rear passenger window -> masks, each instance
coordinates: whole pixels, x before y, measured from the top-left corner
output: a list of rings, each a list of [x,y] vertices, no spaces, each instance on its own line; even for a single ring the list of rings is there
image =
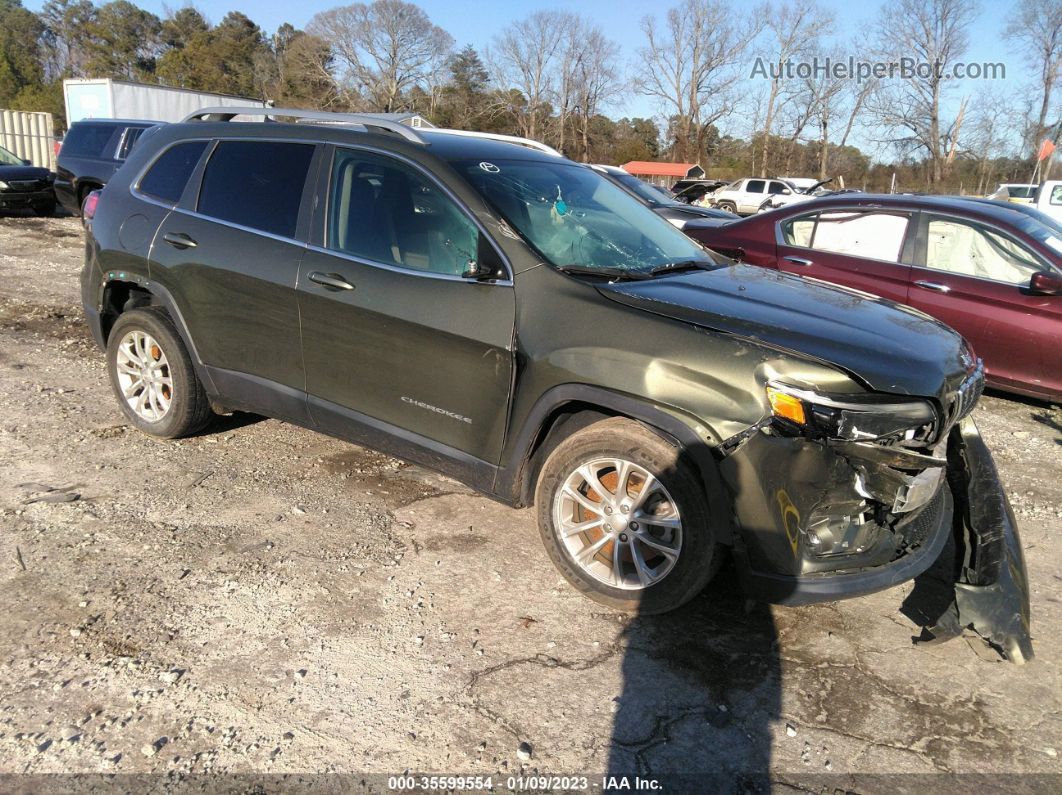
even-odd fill
[[[215,218],[288,238],[294,237],[303,190],[315,146],[310,144],[258,141],[222,141],[217,145],[206,166],[198,203],[198,212]]]
[[[207,142],[203,141],[193,141],[174,145],[163,153],[150,168],[140,181],[138,188],[141,193],[173,203],[178,202],[189,178],[200,158]]]
[[[111,156],[114,152],[108,144],[120,128],[112,124],[75,123],[69,130],[62,143],[61,153],[69,156],[92,157]]]
[[[751,180],[747,183],[746,192],[753,193],[763,193],[765,189],[765,180]]]

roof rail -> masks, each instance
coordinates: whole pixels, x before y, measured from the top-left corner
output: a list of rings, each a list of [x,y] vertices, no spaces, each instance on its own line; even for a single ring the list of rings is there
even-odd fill
[[[558,157],[564,157],[559,151],[541,142],[526,138],[494,133],[435,128],[427,131],[433,134],[442,134],[467,137],[474,137],[521,145]]]
[[[378,129],[394,133],[413,143],[427,145],[427,141],[413,128],[401,123],[375,117],[368,115],[324,112],[289,108],[225,106],[203,108],[185,117],[182,122],[201,121],[230,121],[237,116],[261,116],[268,120],[272,117],[290,117],[300,120],[324,121],[339,124],[359,125],[368,129]]]

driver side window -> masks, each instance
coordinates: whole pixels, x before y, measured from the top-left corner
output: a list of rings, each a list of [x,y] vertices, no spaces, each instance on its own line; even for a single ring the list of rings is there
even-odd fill
[[[406,269],[456,276],[461,276],[478,256],[479,229],[455,203],[435,184],[410,166],[388,157],[360,151],[337,149],[332,167],[326,237],[327,248],[362,258]]]
[[[1043,269],[1033,254],[1015,242],[989,229],[973,223],[930,216],[929,221],[926,260],[927,268],[955,273],[1015,285],[1028,285],[1033,273]]]

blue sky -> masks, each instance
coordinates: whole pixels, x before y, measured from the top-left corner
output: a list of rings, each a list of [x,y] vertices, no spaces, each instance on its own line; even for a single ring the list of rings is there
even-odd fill
[[[620,44],[627,60],[632,59],[643,42],[638,21],[653,9],[662,16],[670,2],[647,3],[643,0],[570,0],[531,2],[524,0],[490,0],[486,2],[469,2],[465,0],[416,0],[433,21],[451,33],[460,47],[469,43],[482,51],[494,34],[508,23],[538,9],[562,9],[580,13],[594,21],[611,38]],[[1022,60],[1002,37],[1002,31],[1015,0],[982,3],[980,13],[971,30],[971,44],[965,61],[1003,62],[1006,66],[1006,81],[991,81],[1010,96],[1017,96],[1020,89],[1030,82],[1032,75]],[[198,0],[193,4],[215,24],[230,10],[242,11],[271,34],[283,21],[302,28],[316,12],[344,4],[325,0],[304,0],[300,3],[239,0]],[[820,0],[821,4],[834,10],[838,22],[834,37],[842,41],[856,38],[862,31],[870,28],[877,14],[878,3],[853,2],[849,0]],[[611,115],[655,116],[655,107],[646,99],[632,94],[626,102],[613,109]],[[178,0],[132,0],[138,5],[164,17],[167,8],[177,8],[186,4]],[[964,81],[953,102],[964,92],[972,93],[985,84],[977,81]],[[27,7],[38,11],[44,0],[23,0]],[[734,8],[751,7],[751,0],[736,0]],[[866,143],[860,134],[855,143]]]

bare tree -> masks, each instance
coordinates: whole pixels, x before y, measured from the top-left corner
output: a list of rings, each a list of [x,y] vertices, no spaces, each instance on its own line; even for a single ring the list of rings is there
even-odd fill
[[[423,88],[430,73],[438,67],[453,48],[453,39],[447,32],[432,23],[424,11],[417,6],[400,0],[377,0],[370,4],[359,3],[319,13],[310,20],[307,31],[327,41],[341,65],[351,89],[368,100],[374,110],[392,112],[402,108],[404,96],[415,87]]]
[[[538,11],[523,19],[510,24],[496,37],[487,57],[492,73],[504,87],[515,87],[523,98],[523,105],[513,105],[509,109],[517,119],[521,134],[533,140],[543,132],[540,120],[548,116],[548,105],[555,95],[557,84],[556,66],[561,53],[566,28],[578,19],[570,13],[553,11]]]
[[[1035,126],[1028,133],[1029,142],[1035,152],[1041,136],[1045,134],[1053,93],[1062,74],[1062,2],[1058,0],[1018,0],[1013,10],[1011,19],[1004,32],[1005,36],[1019,44],[1019,48],[1023,51],[1030,66],[1039,72],[1041,95],[1040,107]]]
[[[684,162],[702,153],[709,128],[732,112],[735,106],[735,84],[739,77],[736,66],[744,56],[751,41],[761,30],[761,14],[739,11],[724,0],[685,0],[668,11],[662,25],[653,17],[647,16],[641,22],[647,45],[639,51],[638,74],[635,86],[639,92],[656,100],[665,116],[674,118],[677,137],[674,154]]]
[[[975,194],[984,194],[989,191],[999,159],[1008,156],[1008,143],[1016,140],[1015,133],[1021,133],[1016,129],[1011,98],[1002,92],[985,90],[976,96],[969,110],[968,133],[965,139],[964,154],[976,163],[977,184]]]
[[[889,141],[904,154],[923,153],[930,165],[929,181],[931,185],[940,184],[947,170],[947,151],[956,144],[958,130],[955,121],[942,120],[942,103],[948,84],[948,76],[957,61],[961,59],[968,45],[967,29],[979,10],[974,0],[899,0],[882,8],[877,25],[879,48],[883,58],[897,63],[906,58],[916,61],[915,73],[908,79],[890,79],[874,97],[873,110],[880,123],[893,133]]]
[[[777,66],[772,73],[765,112],[760,175],[766,178],[770,165],[770,145],[772,130],[779,107],[786,102],[784,64],[815,50],[817,42],[822,33],[834,23],[833,14],[820,6],[813,0],[787,0],[773,6],[765,18],[765,24],[770,40],[769,49],[770,57]]]
[[[618,97],[623,88],[616,71],[619,54],[619,46],[607,38],[597,26],[589,26],[584,31],[584,35],[574,55],[575,101],[574,112],[579,140],[580,159],[587,161],[589,157],[591,120],[606,106]]]

